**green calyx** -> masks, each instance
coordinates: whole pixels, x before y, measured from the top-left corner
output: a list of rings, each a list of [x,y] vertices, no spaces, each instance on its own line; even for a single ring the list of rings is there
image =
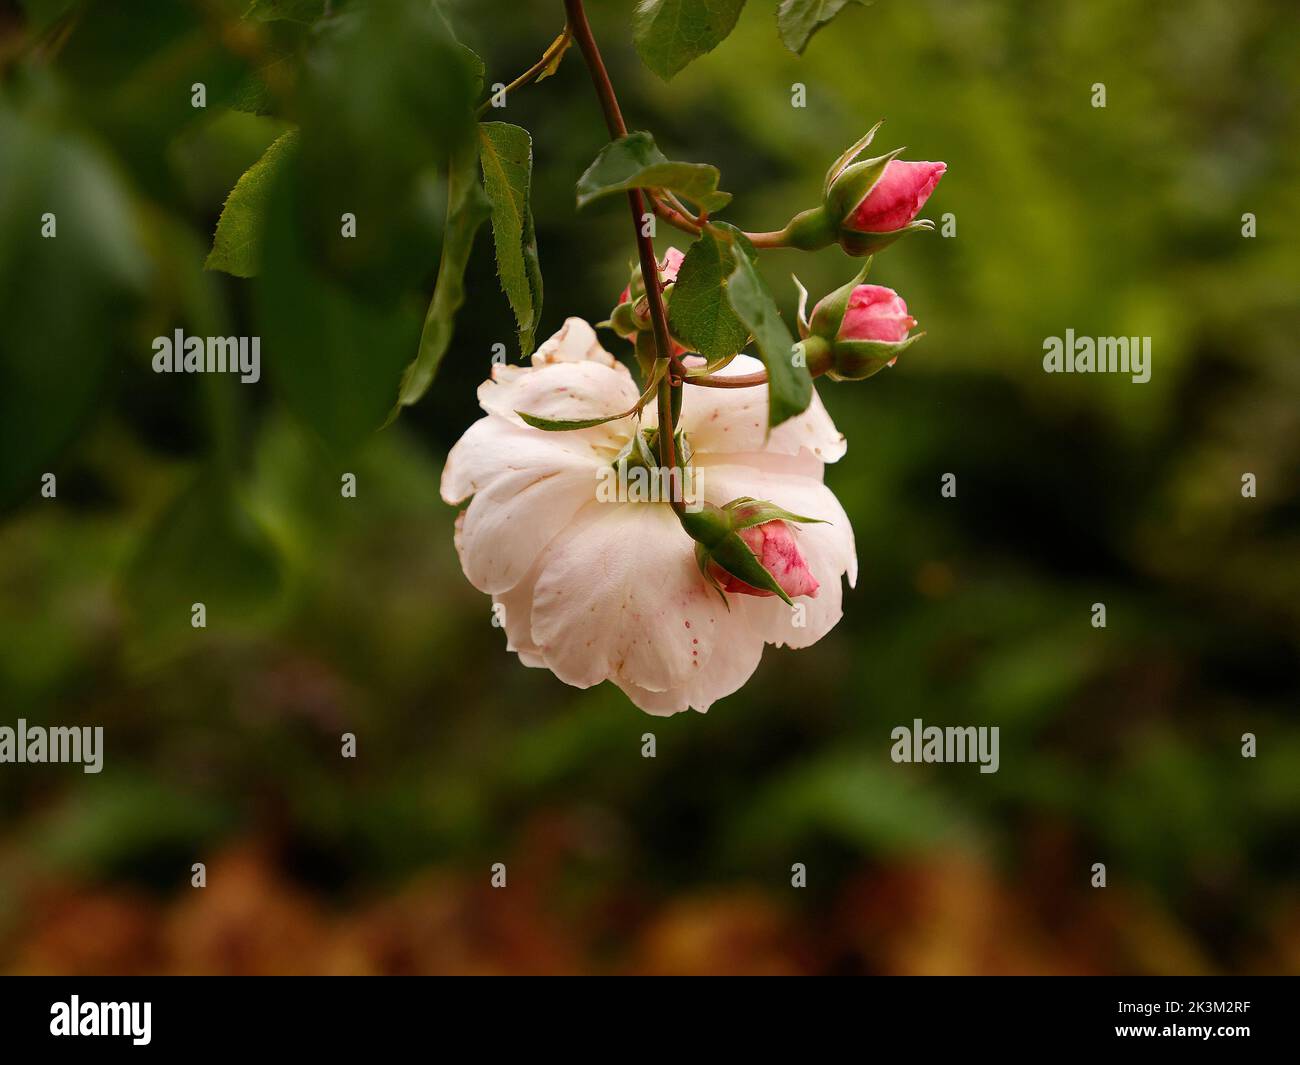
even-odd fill
[[[821,521],[794,514],[770,502],[746,497],[740,497],[721,507],[706,502],[699,511],[679,514],[682,527],[695,541],[695,557],[701,572],[726,602],[725,596],[709,571],[710,564],[716,564],[734,577],[755,588],[771,592],[792,606],[792,600],[740,535],[738,531],[776,520],[810,523]]]
[[[608,324],[613,331],[625,339],[633,337],[639,330],[635,307],[632,302],[626,302],[618,305],[611,313]]]
[[[805,301],[801,298],[800,318],[805,321],[800,330],[807,328],[806,336],[819,337],[827,341],[834,341],[838,334],[854,289],[865,282],[872,264],[872,258],[868,257],[854,278],[819,301],[814,307],[811,319],[805,319],[804,310]]]
[[[875,233],[861,232],[846,228],[840,230],[839,237],[840,246],[848,254],[855,257],[866,255],[873,255],[887,247],[902,237],[911,233],[925,231],[931,231],[935,228],[933,222],[924,219],[916,220],[897,230],[884,233]]]
[[[902,352],[922,336],[925,332],[918,332],[901,341],[893,342],[866,340],[840,340],[829,345],[830,368],[825,372],[834,381],[860,381],[872,376],[890,364]]]
[[[829,184],[825,197],[825,205],[828,213],[841,228],[847,225],[852,214],[879,181],[889,163],[899,156],[906,149],[901,147],[885,155],[851,164],[843,169]]]
[[[829,190],[832,184],[843,172],[850,165],[856,160],[857,156],[869,146],[875,135],[883,124],[883,119],[875,124],[866,134],[851,146],[833,163],[826,173],[823,192],[824,197]]]
[[[834,244],[838,240],[836,223],[823,206],[805,210],[794,216],[781,231],[782,245],[805,251],[816,251]]]

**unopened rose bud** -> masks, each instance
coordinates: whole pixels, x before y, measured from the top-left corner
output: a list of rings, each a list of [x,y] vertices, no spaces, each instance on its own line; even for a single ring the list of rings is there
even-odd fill
[[[738,534],[766,570],[771,574],[787,597],[804,596],[813,597],[817,595],[819,584],[799,550],[790,526],[784,521],[778,519],[740,530]],[[723,569],[717,562],[711,562],[709,574],[725,592],[765,597],[777,594],[766,589],[754,587]]]
[[[837,239],[845,251],[853,255],[874,254],[907,233],[934,228],[931,222],[914,220],[946,170],[946,164],[939,162],[915,162],[899,160],[892,154],[847,166],[831,183],[826,194],[826,207],[829,217],[837,223]]]
[[[898,160],[901,149],[871,160],[852,161],[869,143],[879,125],[835,162],[827,173],[822,206],[795,216],[783,231],[787,245],[811,251],[838,242],[849,255],[860,256],[874,254],[909,232],[932,229],[932,223],[915,218],[948,168],[945,163]]]
[[[896,342],[905,340],[917,320],[908,314],[906,304],[894,290],[880,285],[861,284],[852,289],[838,333],[838,339],[853,341],[857,340]]]
[[[917,323],[901,297],[889,287],[863,283],[870,264],[869,259],[858,277],[818,302],[810,319],[805,317],[806,293],[801,290],[799,321],[809,371],[815,376],[825,374],[836,380],[861,380],[894,363],[901,352],[923,334],[910,333]]]
[[[888,162],[879,178],[844,220],[844,226],[861,233],[882,234],[899,230],[911,223],[927,200],[946,170],[946,164],[941,162],[922,162],[893,159]]]
[[[798,548],[790,523],[805,523],[819,520],[795,515],[769,502],[740,497],[722,508],[706,503],[699,512],[679,514],[683,527],[696,541],[696,557],[700,570],[719,591],[758,596],[778,596],[788,603],[795,596],[816,597],[819,584]]]

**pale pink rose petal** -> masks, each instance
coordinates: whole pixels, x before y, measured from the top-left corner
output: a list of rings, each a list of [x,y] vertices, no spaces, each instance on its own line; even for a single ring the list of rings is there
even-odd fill
[[[562,362],[535,368],[494,366],[493,379],[480,386],[478,393],[480,405],[484,410],[520,426],[526,425],[518,411],[538,418],[560,421],[582,421],[619,414],[630,409],[640,395],[625,367],[611,368],[595,361],[566,363]],[[577,431],[577,439],[612,447],[612,442],[626,440],[631,431],[629,418]]]
[[[505,475],[521,470],[564,471],[590,471],[606,452],[604,447],[594,447],[589,436],[573,433],[544,434],[523,425],[497,417],[484,417],[473,423],[448,454],[441,478],[441,495],[446,503],[459,504]]]
[[[541,568],[535,563],[527,575],[509,590],[493,595],[493,604],[502,610],[501,623],[506,635],[506,650],[516,653],[523,664],[535,668],[546,668],[544,656],[532,637],[532,613],[536,582]]]
[[[484,593],[502,593],[517,585],[550,542],[568,526],[577,512],[594,497],[596,480],[590,467],[559,472],[538,467],[508,473],[474,496],[465,512],[460,558],[467,580]]]
[[[552,542],[542,562],[534,600],[532,633],[550,668],[567,683],[586,688],[606,678],[661,692],[686,683],[704,668],[718,640],[727,638],[732,627],[740,625],[701,577],[693,556],[693,545],[668,506],[652,504],[615,504],[592,502],[581,510],[570,527]]]
[[[564,362],[577,362],[590,361],[614,368],[623,368],[613,354],[602,347],[593,327],[586,320],[576,317],[566,318],[562,328],[544,342],[534,352],[531,359],[534,368]]]
[[[793,455],[805,450],[822,462],[836,462],[847,450],[845,438],[836,428],[815,390],[809,409],[767,433],[768,393],[766,385],[737,389],[714,388],[686,385],[683,400],[681,424],[697,452],[712,454],[770,451]],[[763,364],[752,356],[740,355],[721,371],[722,375],[747,375],[763,370]],[[655,408],[652,403],[645,416],[653,420]]]
[[[690,709],[705,713],[714,702],[737,691],[753,675],[762,657],[764,642],[759,634],[749,629],[739,630],[733,625],[727,640],[717,643],[709,660],[699,675],[685,684],[661,692],[648,690],[627,682],[617,682],[631,701],[642,710],[655,716],[667,716]]]
[[[675,282],[685,257],[684,253],[675,247],[668,247],[659,265],[660,276],[664,284]]]

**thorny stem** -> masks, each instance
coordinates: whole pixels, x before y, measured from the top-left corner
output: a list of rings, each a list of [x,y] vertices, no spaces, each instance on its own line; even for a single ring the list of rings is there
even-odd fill
[[[673,342],[670,335],[653,241],[643,227],[645,202],[640,189],[631,189],[627,194],[633,220],[641,268],[652,321],[657,357],[668,362],[669,370],[660,381],[658,396],[658,437],[659,461],[669,482],[671,505],[680,514],[684,509],[676,460],[673,418],[673,403],[676,392],[681,388],[682,373],[679,361],[673,355]],[[569,26],[587,64],[611,137],[616,139],[627,135],[627,129],[611,82],[586,16],[582,0],[564,0]]]

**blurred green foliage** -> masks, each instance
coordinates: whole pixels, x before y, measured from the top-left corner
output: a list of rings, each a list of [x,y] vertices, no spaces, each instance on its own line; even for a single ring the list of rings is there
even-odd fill
[[[1300,215],[1300,13],[1281,0],[1030,3],[1026,0],[888,0],[849,6],[796,57],[779,46],[768,5],[749,4],[732,35],[665,85],[636,57],[629,1],[589,6],[630,126],[652,130],[667,157],[715,164],[734,199],[723,218],[747,229],[772,229],[816,199],[827,163],[881,116],[877,145],[950,164],[926,214],[955,216],[956,237],[912,236],[878,257],[871,280],[898,289],[928,334],[892,369],[861,385],[819,386],[850,450],[826,475],[853,520],[863,572],[838,628],[811,650],[769,650],[755,679],[704,717],[644,718],[609,686],[581,692],[517,663],[454,558],[451,511],[436,495],[441,456],[469,423],[496,344],[516,345],[485,228],[477,233],[455,336],[434,389],[378,434],[418,342],[442,247],[443,165],[464,133],[449,116],[478,90],[467,59],[433,22],[424,36],[356,18],[358,2],[280,4],[157,0],[122,3],[30,2],[0,22],[0,723],[103,724],[105,770],[0,765],[0,965],[54,967],[32,892],[51,882],[148,892],[149,906],[187,905],[189,866],[252,839],[309,898],[338,909],[400,893],[427,868],[486,883],[489,862],[516,859],[548,886],[536,921],[558,912],[586,953],[573,967],[686,965],[672,930],[702,944],[765,898],[792,928],[791,968],[891,970],[1032,967],[1037,953],[987,957],[962,938],[986,924],[1016,941],[1061,943],[1044,966],[1168,971],[1300,968],[1300,481],[1300,256],[1290,224]],[[488,113],[532,132],[535,234],[547,290],[539,338],[571,315],[605,318],[635,256],[622,204],[576,213],[573,186],[607,138],[576,49],[555,74]],[[286,128],[285,116],[303,128],[303,152],[275,187],[258,277],[246,281],[202,269],[227,193]],[[485,59],[484,86],[509,81],[536,60],[564,22],[558,1],[443,3],[460,39]],[[151,373],[151,339],[180,327],[192,335],[263,335],[262,383]],[[889,730],[912,721],[1001,726],[1001,771],[890,763]],[[1152,380],[1042,374],[1042,340],[1065,332],[1153,337]],[[814,256],[765,252],[759,267],[792,322],[794,269],[816,300],[857,269],[834,247]],[[555,822],[573,826],[556,868],[529,866]],[[916,944],[938,927],[957,955],[888,945],[891,920]],[[332,240],[340,210],[356,210],[364,240]],[[810,868],[807,892],[787,888],[793,861]],[[208,602],[208,629],[189,628],[189,603]],[[290,77],[298,113],[271,114]],[[1087,887],[1092,862],[1108,864],[1107,892]],[[338,758],[343,731],[358,735],[357,761]],[[920,867],[957,893],[917,888]],[[939,497],[942,473],[957,473],[957,499]],[[639,756],[644,731],[657,733],[658,758]],[[1108,628],[1091,628],[1092,603],[1107,603]],[[58,475],[58,499],[40,497],[44,472]],[[1258,475],[1258,498],[1241,497],[1242,473]],[[1241,758],[1242,733],[1258,736],[1258,758]],[[343,473],[357,474],[357,499],[340,497]]]

